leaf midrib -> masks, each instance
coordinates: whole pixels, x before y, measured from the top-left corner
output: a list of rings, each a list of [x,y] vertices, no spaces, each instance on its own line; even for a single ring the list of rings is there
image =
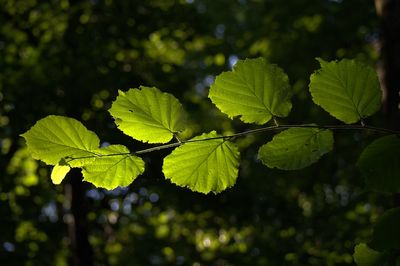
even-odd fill
[[[221,146],[223,143],[224,145],[225,140],[222,141],[222,142],[217,145],[216,146],[213,150],[212,149],[205,158],[205,159],[201,161],[201,163],[197,165],[197,166],[191,173],[188,178],[186,178],[185,182],[187,182],[200,167],[207,161],[208,161],[209,158],[211,154],[215,152],[215,150]],[[196,178],[196,183],[195,181],[194,187],[196,187],[198,182],[200,178]]]
[[[79,147],[69,146],[63,143],[59,143],[52,141],[51,141],[47,139],[43,139],[39,137],[35,136],[30,136],[30,139],[33,140],[38,140],[42,142],[51,143],[51,144],[61,146],[66,147],[70,149],[74,149],[76,150],[88,152],[92,154],[97,155],[96,153],[91,150],[85,149],[83,149]]]
[[[157,114],[157,117],[152,116],[151,108],[149,107],[149,108],[148,112],[132,101],[125,95],[124,96],[128,101],[128,102],[134,106],[135,106],[135,109],[138,109],[143,115],[147,117],[147,119],[151,121],[155,121],[156,126],[157,125],[160,125],[167,130],[172,133],[174,132],[168,127],[161,122],[163,121],[158,120],[158,116],[161,114]],[[135,99],[137,99],[136,95],[135,94]],[[145,97],[146,99],[147,102],[149,100]],[[134,111],[132,110],[128,110],[132,112]],[[148,105],[150,106],[150,104]],[[157,100],[157,97],[156,98]]]
[[[344,82],[342,80],[339,75],[338,71],[333,71],[336,78],[339,82],[346,94],[348,98],[353,105],[354,109],[356,112],[360,120],[361,119],[363,118],[360,113],[358,109],[358,104],[357,106],[353,100],[353,96],[352,98],[349,93],[348,86],[345,86]],[[347,79],[348,81],[348,74],[346,74],[346,84],[348,84]],[[348,68],[346,64],[346,71],[347,69]],[[343,68],[339,68],[339,70],[341,69]]]
[[[264,101],[259,98],[261,97],[257,95],[255,91],[255,89],[253,92],[251,84],[248,83],[241,75],[237,75],[244,83],[249,89],[249,90],[256,98],[256,99],[260,101],[265,108],[269,113],[272,117],[273,115],[270,109],[265,105]],[[261,80],[263,80],[262,82],[263,86],[262,87],[264,92],[265,87],[264,84],[265,84],[264,79]],[[255,75],[252,75],[253,79],[255,79]]]

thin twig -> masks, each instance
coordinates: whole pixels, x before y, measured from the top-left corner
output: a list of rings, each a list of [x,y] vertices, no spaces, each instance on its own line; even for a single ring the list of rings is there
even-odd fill
[[[86,156],[82,157],[72,158],[71,157],[69,161],[80,159],[90,158],[97,157],[120,156],[125,155],[136,155],[148,153],[159,150],[177,147],[187,143],[201,142],[219,139],[230,139],[256,133],[271,131],[276,131],[285,129],[296,128],[315,128],[320,129],[343,130],[365,130],[372,131],[380,133],[393,134],[400,135],[400,131],[393,130],[384,128],[375,127],[363,125],[275,125],[273,126],[265,127],[241,132],[233,134],[203,139],[189,140],[181,140],[175,143],[165,144],[146,149],[140,150],[134,152],[128,153],[119,153],[103,155]]]

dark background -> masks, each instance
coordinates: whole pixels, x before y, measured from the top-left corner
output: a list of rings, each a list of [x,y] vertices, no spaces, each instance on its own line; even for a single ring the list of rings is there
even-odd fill
[[[397,96],[399,65],[399,1],[333,0],[236,0],[228,1],[206,0],[151,0],[147,1],[109,0],[73,1],[0,0],[0,265],[7,265],[239,265],[351,265],[354,245],[368,241],[371,234],[371,225],[384,210],[394,205],[393,197],[367,191],[355,165],[362,148],[376,136],[360,132],[342,132],[335,135],[335,149],[316,164],[300,171],[283,172],[266,168],[256,158],[257,148],[271,138],[271,133],[248,136],[238,141],[242,155],[239,178],[235,186],[218,195],[204,195],[180,188],[165,180],[161,172],[162,159],[170,150],[158,151],[144,156],[147,166],[146,172],[126,188],[107,191],[82,182],[79,171],[71,172],[60,186],[53,185],[49,177],[51,168],[31,158],[20,135],[30,128],[36,121],[50,114],[64,115],[76,118],[98,134],[102,141],[127,145],[132,151],[149,147],[122,134],[115,126],[108,110],[118,91],[141,86],[155,86],[176,96],[184,105],[190,116],[190,124],[194,135],[214,129],[223,134],[257,128],[237,120],[231,121],[217,110],[207,97],[209,86],[220,72],[230,70],[237,60],[262,56],[283,68],[289,76],[293,92],[293,110],[284,123],[340,123],[312,103],[308,90],[309,76],[319,67],[315,57],[327,59],[356,58],[376,67],[387,95],[380,113],[366,122],[372,125],[398,128]]]

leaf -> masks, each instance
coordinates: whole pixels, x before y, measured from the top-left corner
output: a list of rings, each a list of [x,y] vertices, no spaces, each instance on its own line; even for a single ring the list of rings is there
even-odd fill
[[[143,86],[138,89],[131,89],[126,92],[119,91],[119,95],[113,103],[109,112],[115,119],[119,129],[124,133],[140,141],[152,143],[164,143],[169,142],[172,138],[174,133],[178,132],[184,129],[184,111],[182,106],[178,100],[172,95],[161,91],[154,87],[145,87]]]
[[[384,192],[400,192],[400,138],[394,135],[390,135],[378,139],[374,141],[364,149],[357,163],[357,165],[360,169],[363,176],[365,178],[367,187],[372,190]]]
[[[271,141],[260,148],[258,154],[264,164],[271,168],[277,167],[275,168],[286,170],[294,170],[306,167],[318,161],[321,156],[332,150],[333,146],[333,133],[329,130],[314,128],[292,128],[275,135]]]
[[[354,123],[375,113],[379,110],[382,95],[377,74],[373,68],[353,60],[349,60],[345,59],[338,62],[336,61],[328,62],[321,59],[317,58],[322,68],[311,75],[309,87],[314,102],[335,117],[340,120],[348,124]]]
[[[374,250],[370,248],[364,243],[361,243],[355,246],[355,250],[353,256],[355,263],[359,266],[382,266],[387,258],[386,254]]]
[[[400,247],[400,208],[394,208],[387,211],[382,215],[375,225],[373,230],[373,234],[371,243],[371,247],[378,250],[399,249]]]
[[[47,164],[52,165],[58,164],[61,160],[68,161],[68,165],[72,167],[79,167],[88,163],[89,162],[94,160],[94,158],[86,158],[71,160],[67,158],[72,157],[76,158],[85,157],[91,157],[95,155],[93,151],[99,147],[99,139],[95,133],[86,129],[82,124],[82,123],[72,118],[60,116],[50,115],[40,120],[29,130],[20,136],[25,138],[29,151],[35,159],[41,160]]]
[[[97,187],[105,188],[110,190],[120,186],[127,186],[133,182],[136,178],[138,176],[143,173],[145,165],[143,160],[136,156],[132,155],[126,147],[122,145],[113,145],[99,149],[95,152],[100,155],[94,161],[94,162],[83,167],[82,173],[84,178],[83,180],[91,183]]]
[[[51,175],[51,179],[54,185],[55,184],[60,184],[65,177],[68,172],[69,172],[71,168],[67,165],[60,165],[58,164],[54,166]]]
[[[223,139],[215,139],[204,141],[200,141],[204,139],[220,137],[214,130],[213,132],[203,134],[190,140],[190,141],[177,148],[169,155],[164,159],[163,170],[165,177],[178,186],[187,187],[194,191],[207,194],[208,192],[218,193],[235,184],[238,175],[239,157],[239,152],[237,146],[233,143]]]
[[[232,71],[224,72],[216,77],[215,83],[210,87],[209,97],[214,104],[224,113],[230,117],[239,116],[242,121],[249,123],[266,124],[273,116],[282,117],[286,117],[290,112],[292,105],[290,101],[290,87],[287,75],[277,66],[269,63],[263,58],[239,60]]]

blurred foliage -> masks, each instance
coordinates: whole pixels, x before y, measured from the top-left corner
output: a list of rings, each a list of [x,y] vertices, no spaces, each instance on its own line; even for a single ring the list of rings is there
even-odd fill
[[[19,135],[48,114],[67,115],[81,120],[104,141],[125,144],[133,151],[145,146],[125,136],[116,129],[107,111],[118,90],[146,86],[156,86],[173,94],[182,101],[189,112],[194,134],[215,129],[220,133],[228,133],[251,128],[237,120],[231,122],[207,100],[208,89],[217,74],[231,68],[238,58],[263,56],[284,69],[288,74],[294,95],[293,111],[285,122],[336,123],[317,106],[312,105],[308,90],[309,76],[318,66],[316,56],[329,60],[336,58],[358,58],[372,65],[379,57],[375,49],[379,32],[373,1],[319,0],[298,0],[294,1],[260,0],[217,1],[207,0],[152,0],[146,1],[108,0],[75,1],[61,0],[0,0],[0,166],[1,171],[0,194],[0,265],[67,265],[70,254],[67,223],[70,218],[64,195],[64,186],[53,186],[48,168],[30,158]],[[243,138],[238,142],[243,152],[239,180],[233,188],[219,195],[204,196],[172,185],[161,175],[161,160],[169,151],[156,152],[143,158],[151,167],[128,188],[106,191],[91,187],[86,193],[90,211],[87,216],[90,230],[89,240],[94,250],[95,265],[348,265],[353,263],[351,255],[357,243],[369,241],[371,234],[371,225],[390,204],[390,197],[364,192],[364,185],[354,164],[361,150],[372,138],[364,133],[342,132],[335,136],[335,150],[317,164],[301,171],[285,172],[264,168],[256,158],[256,149],[272,136],[260,134]],[[380,125],[380,116],[370,123]]]

